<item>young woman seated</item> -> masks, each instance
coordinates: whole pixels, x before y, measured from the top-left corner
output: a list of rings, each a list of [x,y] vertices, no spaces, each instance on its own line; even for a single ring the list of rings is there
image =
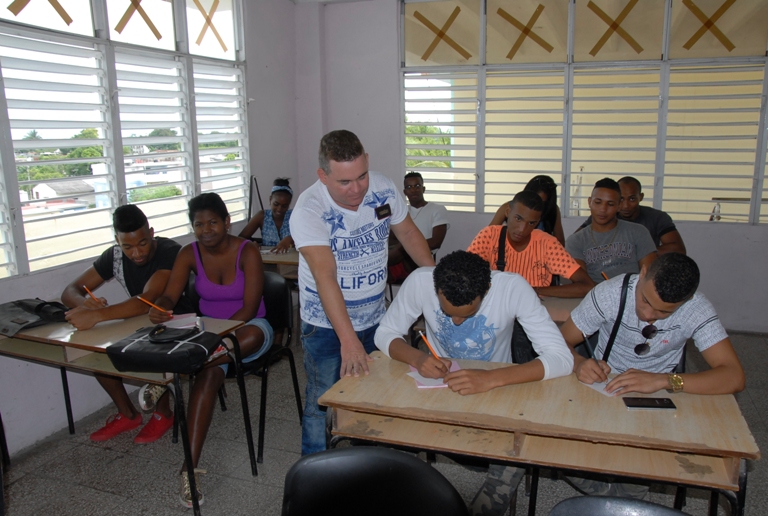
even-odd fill
[[[283,253],[289,250],[293,245],[293,240],[290,233],[290,218],[293,210],[288,208],[292,201],[293,193],[287,178],[278,178],[274,180],[269,200],[270,209],[260,211],[251,218],[239,236],[243,238],[251,238],[256,231],[260,228],[262,237],[262,246],[274,247],[273,252]]]

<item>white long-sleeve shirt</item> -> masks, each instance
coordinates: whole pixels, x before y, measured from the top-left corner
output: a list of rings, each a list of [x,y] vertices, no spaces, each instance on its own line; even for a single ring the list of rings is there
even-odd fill
[[[392,341],[407,334],[410,327],[420,315],[424,315],[428,340],[442,357],[511,363],[511,341],[514,320],[517,318],[525,330],[544,367],[544,380],[571,374],[573,367],[573,358],[559,330],[529,284],[517,274],[494,271],[491,277],[491,286],[476,314],[457,326],[440,308],[433,281],[433,267],[422,267],[413,272],[405,281],[381,322],[375,336],[375,345],[389,357],[389,347]]]

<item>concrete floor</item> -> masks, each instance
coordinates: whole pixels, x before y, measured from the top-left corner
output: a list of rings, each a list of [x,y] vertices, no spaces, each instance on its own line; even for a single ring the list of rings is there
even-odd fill
[[[182,446],[171,444],[170,433],[158,442],[143,446],[133,444],[134,431],[104,443],[92,443],[87,436],[101,426],[113,410],[107,408],[77,423],[77,433],[72,436],[65,430],[14,457],[11,466],[5,473],[6,515],[13,516],[48,514],[63,515],[170,515],[192,513],[178,502],[178,473],[183,457]],[[208,471],[201,478],[201,488],[205,496],[202,513],[206,515],[280,515],[284,477],[289,468],[300,456],[300,426],[291,387],[288,363],[284,360],[272,367],[270,374],[264,461],[256,477],[251,476],[237,385],[228,380],[228,411],[216,413],[199,466]],[[747,373],[747,389],[736,397],[760,449],[768,449],[768,341],[767,336],[733,334],[732,339]],[[752,461],[749,466],[746,515],[763,515],[768,511],[768,461]],[[437,468],[454,484],[466,501],[470,501],[483,481],[484,475],[458,465],[439,455]],[[559,500],[579,495],[553,472],[545,470],[540,481],[537,514],[546,515]],[[708,493],[690,489],[685,510],[689,514],[707,514]],[[250,407],[254,428],[258,421],[260,381],[252,377],[247,380]],[[673,489],[654,484],[647,499],[669,506],[673,503]],[[301,350],[294,337],[293,349],[297,358],[302,394],[304,382]],[[689,354],[689,372],[702,367],[702,358],[695,352]],[[521,492],[516,505],[518,514],[527,514],[528,498]],[[719,514],[730,514],[729,508],[721,497]]]

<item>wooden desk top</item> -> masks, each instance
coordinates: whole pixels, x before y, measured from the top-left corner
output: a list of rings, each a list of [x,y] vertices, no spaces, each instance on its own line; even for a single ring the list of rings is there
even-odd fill
[[[77,330],[69,323],[56,323],[23,330],[15,335],[16,339],[30,340],[50,344],[73,347],[89,351],[105,353],[108,346],[135,332],[142,327],[153,326],[148,315],[143,315],[132,318],[103,322],[88,330],[81,331]],[[206,330],[220,334],[225,334],[243,325],[241,321],[223,320],[203,317],[203,322]]]
[[[583,299],[584,298],[568,298],[542,297],[541,300],[542,305],[546,308],[550,316],[555,323],[559,325],[563,324],[570,316],[571,311],[576,308]]]
[[[574,375],[546,381],[498,388],[482,394],[462,396],[447,389],[417,389],[412,378],[406,376],[408,366],[375,351],[375,360],[369,363],[370,375],[358,378],[344,377],[320,398],[320,404],[351,411],[394,416],[400,418],[442,423],[458,426],[496,430],[585,441],[726,457],[760,458],[760,452],[732,395],[706,396],[681,393],[671,396],[678,407],[676,411],[628,411],[619,397],[607,397],[579,383]],[[473,361],[459,361],[464,368],[490,369],[507,365]]]
[[[299,261],[299,251],[292,247],[288,252],[279,254],[275,253],[268,253],[262,252],[261,255],[263,263],[268,264],[298,265]],[[266,247],[262,246],[260,251],[264,251],[272,249],[271,247]]]

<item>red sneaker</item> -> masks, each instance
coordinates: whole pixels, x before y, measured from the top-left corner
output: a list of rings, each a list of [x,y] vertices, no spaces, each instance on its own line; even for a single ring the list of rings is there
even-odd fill
[[[161,438],[173,425],[173,415],[168,418],[157,412],[154,412],[148,422],[134,439],[134,443],[139,444],[146,444],[154,442]]]
[[[90,435],[90,439],[97,442],[106,441],[120,434],[134,429],[142,425],[143,419],[141,414],[137,414],[134,419],[130,419],[118,413],[119,414],[111,416],[107,420],[106,425]]]

